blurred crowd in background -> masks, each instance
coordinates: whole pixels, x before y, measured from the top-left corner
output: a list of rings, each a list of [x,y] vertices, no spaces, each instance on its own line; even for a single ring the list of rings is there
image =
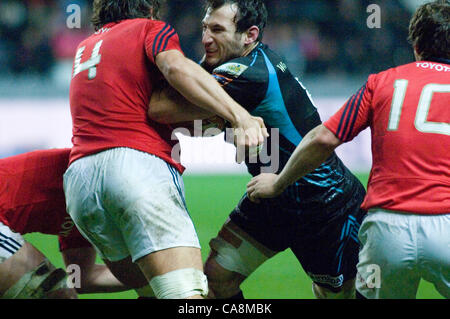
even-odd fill
[[[317,75],[347,75],[362,74],[367,75],[400,64],[409,62],[413,60],[412,50],[407,42],[408,24],[412,13],[407,8],[402,1],[382,0],[359,1],[353,0],[316,0],[312,1],[290,0],[266,0],[270,18],[264,34],[264,42],[284,56],[293,73],[300,76]],[[20,75],[31,75],[48,76],[61,63],[72,63],[77,45],[93,31],[90,22],[92,0],[0,0],[0,77],[12,77]],[[202,56],[201,35],[201,21],[204,12],[202,0],[167,0],[161,17],[174,26],[180,37],[182,47],[188,57],[198,61]],[[367,27],[367,18],[371,15],[367,11],[367,7],[374,3],[381,7],[381,29]],[[77,4],[81,9],[81,28],[68,28],[66,22],[71,13],[66,11],[70,4]]]

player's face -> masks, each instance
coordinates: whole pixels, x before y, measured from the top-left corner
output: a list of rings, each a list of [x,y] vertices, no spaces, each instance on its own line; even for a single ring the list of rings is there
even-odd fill
[[[209,8],[202,22],[203,28],[202,42],[205,49],[205,63],[211,67],[217,66],[229,60],[243,55],[245,48],[245,38],[244,33],[240,33],[236,32],[236,26],[234,21],[233,21],[237,13],[236,5],[225,5],[220,8],[213,11]]]

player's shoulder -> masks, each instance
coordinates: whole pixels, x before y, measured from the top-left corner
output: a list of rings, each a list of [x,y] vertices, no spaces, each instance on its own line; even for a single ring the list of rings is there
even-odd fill
[[[37,150],[8,157],[6,158],[0,159],[0,166],[4,166],[18,169],[18,168],[26,166],[26,169],[30,170],[33,168],[39,169],[45,166],[55,169],[58,167],[63,167],[67,168],[71,149],[69,148],[62,149],[57,149]]]
[[[369,76],[368,81],[369,85],[377,85],[379,82],[384,84],[389,81],[395,82],[395,81],[400,79],[411,80],[416,80],[434,74],[438,78],[442,78],[448,76],[447,74],[450,74],[450,65],[444,63],[429,61],[417,61],[397,66]]]
[[[144,19],[134,19],[132,20],[137,20],[137,23],[142,23],[149,27],[154,28],[158,28],[171,27],[171,25],[167,22],[162,20]]]
[[[34,159],[38,161],[48,161],[63,162],[67,160],[67,162],[70,155],[71,149],[69,148],[51,148],[53,149],[37,150],[24,154],[27,155],[29,159]]]
[[[140,18],[142,19],[133,19],[133,21],[136,20],[137,25],[142,25],[146,32],[156,33],[160,35],[174,34],[176,31],[173,26],[169,23],[165,21],[161,20],[145,19]]]
[[[113,32],[126,33],[126,36],[130,36],[132,34],[129,32],[136,32],[136,30],[138,35],[140,30],[146,30],[144,31],[152,30],[173,29],[170,24],[161,20],[154,20],[146,18],[136,18],[132,19],[126,19],[116,22],[109,23],[103,26],[93,33],[90,37],[94,37],[106,33]]]
[[[377,73],[373,73],[369,75],[367,82],[368,87],[369,86],[375,86],[379,83],[384,83],[390,79],[395,79],[404,74],[408,74],[408,72],[411,72],[411,68],[414,66],[413,63],[409,63],[407,64],[406,64],[390,68]]]
[[[5,166],[12,166],[12,167],[21,165],[21,163],[29,163],[29,165],[43,158],[44,155],[46,151],[42,150],[36,150],[32,151],[14,155],[0,159],[0,165]]]
[[[263,82],[267,81],[267,70],[263,62],[263,58],[261,52],[257,46],[250,54],[232,59],[220,65],[214,69],[212,73],[224,76],[228,78],[245,80],[253,82]]]
[[[145,18],[136,18],[132,19],[128,19],[122,20],[112,25],[117,26],[154,26],[154,27],[167,25],[167,23],[161,20],[156,20]]]
[[[412,62],[400,65],[386,70],[385,72],[392,73],[402,73],[409,72],[417,70],[421,70],[418,67],[417,61],[413,62]]]
[[[213,73],[217,74],[226,75],[230,77],[237,78],[241,76],[242,74],[248,70],[250,66],[248,62],[246,57],[240,57],[228,61],[220,65],[213,69]]]
[[[54,160],[59,165],[65,166],[63,165],[68,165],[71,149],[69,148],[53,148],[55,149],[50,149],[41,151],[40,154],[44,159]]]

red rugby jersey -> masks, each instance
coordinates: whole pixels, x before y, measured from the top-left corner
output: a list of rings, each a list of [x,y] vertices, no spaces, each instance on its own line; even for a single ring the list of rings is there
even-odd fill
[[[75,58],[70,89],[70,104],[73,123],[73,146],[70,158],[70,163],[82,157],[115,147],[127,147],[150,153],[161,158],[175,167],[182,173],[184,169],[182,165],[173,160],[171,156],[172,148],[178,141],[175,136],[172,141],[172,131],[168,125],[159,124],[150,120],[147,115],[148,107],[154,83],[163,79],[155,63],[155,57],[161,52],[169,50],[181,50],[178,36],[173,28],[165,22],[146,19],[131,19],[108,24],[80,44]]]
[[[348,142],[367,127],[371,128],[373,164],[369,178],[367,195],[361,207],[368,209],[375,207],[418,214],[450,214],[450,65],[446,63],[420,61],[391,69],[369,77],[368,81],[334,116],[324,123],[341,141]]]
[[[63,188],[63,175],[68,165],[70,149],[54,149],[31,152],[6,158],[0,160],[0,221],[16,232],[22,234],[37,232],[47,234],[58,235],[61,250],[91,246],[81,235],[66,211],[65,200]]]

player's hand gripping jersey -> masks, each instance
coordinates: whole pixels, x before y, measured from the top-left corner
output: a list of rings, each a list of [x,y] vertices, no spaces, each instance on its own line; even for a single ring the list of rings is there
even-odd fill
[[[79,45],[75,59],[70,90],[70,102],[73,121],[73,147],[70,159],[71,163],[81,157],[116,147],[126,147],[156,155],[183,172],[183,167],[171,158],[172,146],[176,144],[176,140],[171,141],[172,130],[166,125],[159,124],[148,119],[147,111],[154,84],[163,78],[155,63],[156,54],[169,50],[177,50],[181,52],[178,36],[173,28],[165,22],[146,19],[132,19],[106,25]]]
[[[367,83],[342,107],[340,111],[325,124],[341,141],[346,142],[351,140],[360,132],[368,127],[371,127],[373,164],[368,186],[367,196],[362,207],[368,209],[375,207],[396,211],[402,211],[420,214],[449,214],[450,208],[450,61],[420,61],[394,68],[369,77]]]
[[[81,235],[66,211],[65,200],[63,189],[63,175],[68,166],[70,149],[55,149],[51,150],[36,151],[6,158],[0,160],[0,222],[7,226],[15,232],[22,234],[37,232],[47,234],[58,235],[61,250],[91,246]]]

